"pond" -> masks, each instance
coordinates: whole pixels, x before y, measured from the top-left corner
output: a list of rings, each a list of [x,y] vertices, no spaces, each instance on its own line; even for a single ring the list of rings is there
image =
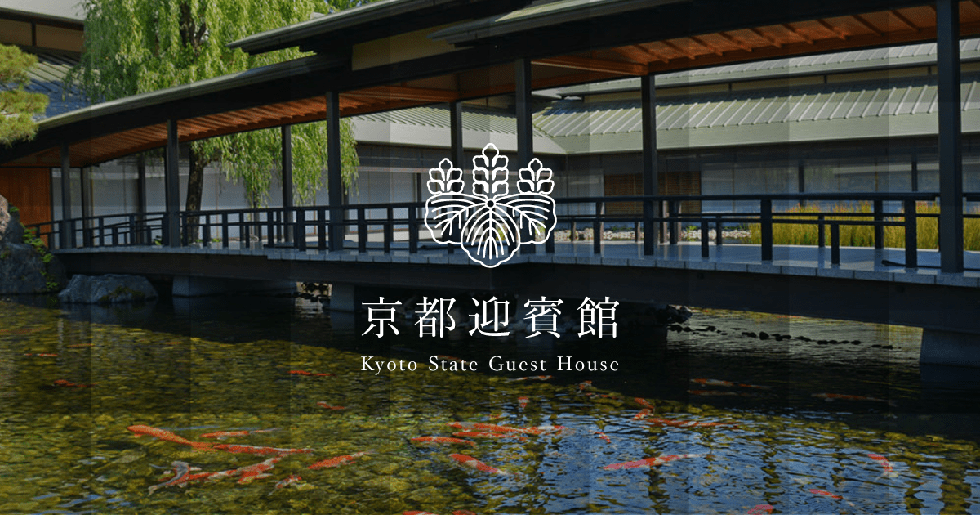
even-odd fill
[[[671,330],[624,327],[617,338],[600,340],[464,338],[452,341],[403,335],[380,339],[345,329],[315,301],[257,296],[157,303],[136,308],[67,310],[41,302],[0,301],[0,513],[327,513],[398,514],[406,512],[472,513],[980,513],[977,383],[971,370],[960,379],[920,369],[917,359],[919,332],[915,329],[769,315],[697,310],[688,322]],[[617,363],[617,370],[595,372],[556,371],[558,357]],[[417,370],[365,371],[365,356],[418,362]],[[547,369],[527,373],[489,370],[494,355],[498,361],[544,361]],[[429,356],[442,356],[477,362],[476,370],[429,370]]]

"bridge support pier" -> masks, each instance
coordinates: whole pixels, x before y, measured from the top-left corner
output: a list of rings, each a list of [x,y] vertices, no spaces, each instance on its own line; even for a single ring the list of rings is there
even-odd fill
[[[920,356],[920,363],[924,365],[951,365],[967,367],[980,367],[980,335],[976,334],[964,333],[930,329],[923,329]]]
[[[295,291],[296,285],[295,281],[262,281],[189,276],[175,276],[172,285],[172,297],[198,297],[231,293],[253,291]]]

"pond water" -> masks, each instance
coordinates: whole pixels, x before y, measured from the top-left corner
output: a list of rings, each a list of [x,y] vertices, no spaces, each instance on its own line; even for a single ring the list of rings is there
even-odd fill
[[[919,332],[914,329],[744,313],[699,311],[681,328],[669,331],[623,328],[617,339],[597,341],[466,339],[451,341],[409,336],[379,339],[340,329],[318,303],[288,298],[242,297],[156,304],[134,309],[71,310],[0,300],[0,513],[331,513],[398,514],[409,511],[499,513],[980,513],[980,423],[976,375],[921,370],[917,363]],[[559,356],[618,362],[617,371],[582,373],[555,370]],[[478,362],[477,371],[429,371],[427,362],[432,355],[449,355]],[[546,372],[496,372],[487,367],[493,355],[502,360],[546,361]],[[365,371],[362,356],[418,362],[417,370]],[[416,437],[451,437],[460,430],[497,436],[459,436],[473,444],[421,443]],[[188,470],[182,485],[165,485],[185,462]],[[475,423],[525,429],[521,433],[474,427]],[[219,440],[206,433],[247,431]],[[513,380],[536,375],[554,376],[545,380]],[[268,447],[298,451],[277,456]]]

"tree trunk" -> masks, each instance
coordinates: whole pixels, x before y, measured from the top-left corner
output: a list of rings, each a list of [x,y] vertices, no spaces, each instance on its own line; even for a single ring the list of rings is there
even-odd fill
[[[188,186],[185,207],[185,211],[200,211],[203,193],[204,173],[204,168],[207,163],[204,159],[199,159],[192,147],[189,154],[189,168]],[[200,239],[199,230],[199,217],[188,217],[186,229],[185,240],[189,243],[194,243]]]

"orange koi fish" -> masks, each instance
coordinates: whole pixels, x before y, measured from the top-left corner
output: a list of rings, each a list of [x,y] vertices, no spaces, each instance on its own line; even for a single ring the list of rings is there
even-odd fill
[[[38,353],[34,354],[30,353],[25,353],[24,356],[29,357],[56,357],[59,355],[56,353]]]
[[[649,409],[642,409],[634,416],[634,420],[644,419],[648,416],[653,414],[653,410]]]
[[[174,466],[175,477],[170,480],[158,485],[149,486],[149,494],[153,494],[157,489],[174,486],[178,486],[182,488],[186,487],[189,482],[209,478],[216,473],[205,472],[196,474],[191,474],[189,464],[185,462],[176,461],[171,464]]]
[[[895,402],[893,401],[867,396],[848,395],[831,393],[820,393],[816,394],[812,394],[812,396],[823,399],[828,402],[836,400],[860,401],[877,402],[883,402],[888,404],[894,406]]]
[[[411,511],[407,511],[403,512],[403,515],[439,515],[434,513],[423,511],[413,510]]]
[[[249,434],[256,433],[277,431],[277,428],[272,428],[270,429],[260,429],[248,431],[249,430],[235,431],[227,431],[211,432],[200,435],[200,437],[207,438],[213,438],[222,439],[230,437],[239,437],[246,436]]]
[[[359,452],[349,455],[343,455],[319,461],[309,466],[308,468],[314,470],[322,468],[330,468],[337,467],[355,460],[360,457],[371,453],[368,451],[363,452]]]
[[[273,490],[269,495],[271,495],[276,492],[288,486],[297,484],[303,479],[297,475],[291,475],[286,478],[276,483]]]
[[[650,410],[656,410],[655,406],[645,399],[641,397],[636,397],[635,396],[634,401],[644,407]]]
[[[87,384],[73,383],[63,379],[58,379],[53,382],[53,386],[64,387],[72,387],[81,388],[92,387],[97,385],[97,383]]]
[[[703,456],[698,454],[684,454],[682,455],[669,455],[643,459],[629,462],[617,463],[611,464],[604,467],[605,470],[649,468],[662,465],[674,461],[687,458],[694,458]]]
[[[338,405],[331,405],[327,403],[324,401],[319,401],[318,400],[317,405],[323,408],[331,410],[344,410],[347,408],[346,407]]]
[[[773,512],[774,508],[771,504],[758,504],[748,511],[746,515],[757,515],[770,514]]]
[[[468,510],[461,509],[459,510],[454,510],[451,515],[476,515],[475,513]]]
[[[652,425],[663,427],[692,428],[728,427],[737,427],[737,424],[733,423],[717,422],[705,422],[689,421],[673,419],[654,418],[652,419],[645,419],[646,422]]]
[[[468,455],[456,454],[451,454],[450,457],[464,466],[476,469],[477,470],[483,472],[500,475],[512,475],[511,473],[488,465]]]
[[[579,392],[580,392],[587,388],[591,388],[592,386],[592,381],[588,380],[581,382],[580,384],[579,382],[578,388]]]
[[[512,382],[532,380],[546,381],[551,379],[554,377],[550,375],[540,375],[536,376],[532,376],[516,378],[511,378],[507,379],[508,382]]]
[[[458,438],[446,437],[416,437],[411,439],[414,442],[422,444],[454,444],[476,446],[475,442],[470,441]]]
[[[519,408],[522,410],[526,407],[529,401],[529,398],[525,396],[522,396],[518,397]]]
[[[887,477],[894,477],[895,475],[893,466],[889,460],[884,456],[871,453],[873,454],[868,454],[868,457],[880,463],[883,469],[883,473],[882,476]]]
[[[604,440],[608,443],[611,444],[611,440],[605,433],[600,431],[597,431],[593,433],[599,436],[598,437]]]
[[[826,496],[836,500],[842,499],[842,496],[834,494],[825,490],[814,489],[810,489],[809,492],[818,495]]]
[[[454,422],[445,424],[454,428],[466,430],[477,429],[501,433],[506,432],[527,432],[528,430],[519,428],[515,428],[486,423],[470,422]]]
[[[277,456],[266,460],[257,464],[237,469],[238,473],[241,477],[237,482],[241,484],[250,482],[254,480],[271,476],[271,474],[264,473],[273,468],[277,462],[281,460],[282,456]]]
[[[452,434],[459,437],[482,438],[513,438],[519,441],[527,441],[528,438],[520,436],[514,433],[480,432],[470,432],[453,432]]]
[[[128,430],[137,434],[137,436],[151,436],[159,439],[192,447],[201,450],[212,450],[213,444],[209,442],[194,442],[180,436],[172,432],[144,425],[134,425],[127,427]]]
[[[291,449],[260,446],[221,444],[212,446],[213,449],[226,451],[232,453],[260,455],[274,455],[297,454],[310,454],[315,450],[311,449]]]

